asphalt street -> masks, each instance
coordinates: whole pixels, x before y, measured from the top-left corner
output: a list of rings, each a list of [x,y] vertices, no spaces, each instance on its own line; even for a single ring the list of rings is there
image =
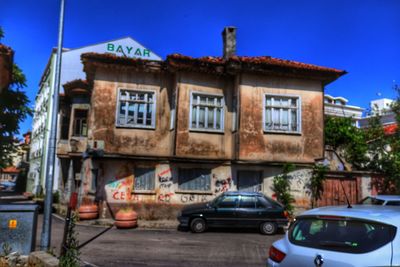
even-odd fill
[[[171,229],[140,229],[120,230],[113,228],[81,249],[80,259],[82,260],[82,266],[186,266],[228,266],[265,266],[270,244],[284,235],[280,234],[273,236],[264,236],[255,231],[223,230],[214,230],[199,234]],[[64,222],[53,217],[52,232],[52,250],[58,255],[63,233]],[[104,228],[92,226],[77,226],[76,229],[79,235],[80,244],[104,230]],[[37,247],[40,243],[41,220],[41,215],[38,224]]]

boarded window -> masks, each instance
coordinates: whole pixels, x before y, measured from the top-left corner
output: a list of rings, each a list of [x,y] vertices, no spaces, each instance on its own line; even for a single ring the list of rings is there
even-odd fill
[[[134,190],[154,190],[155,188],[155,169],[153,168],[135,168],[134,173],[135,178],[134,181]]]
[[[180,190],[195,191],[210,191],[211,189],[211,170],[209,169],[198,169],[194,168],[192,169],[179,169],[179,175],[178,180],[179,186],[178,186]]]

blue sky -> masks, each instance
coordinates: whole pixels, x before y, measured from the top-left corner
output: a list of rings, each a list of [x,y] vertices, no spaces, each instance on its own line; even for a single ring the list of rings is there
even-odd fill
[[[103,1],[99,0],[66,0],[64,47],[73,48],[124,37],[130,36],[164,58],[170,53],[179,53],[191,56],[220,56],[222,52],[222,43],[221,34],[223,27],[229,25],[237,27],[237,54],[245,56],[258,56],[265,55],[347,70],[348,74],[326,87],[326,93],[347,98],[350,104],[367,108],[370,100],[382,97],[392,98],[396,96],[392,88],[394,81],[400,82],[400,48],[400,1],[396,0],[305,0],[301,1],[285,0],[226,0],[200,0],[196,1],[182,0],[148,0],[144,1],[124,0]],[[54,0],[1,0],[0,23],[6,35],[2,42],[15,50],[15,61],[22,68],[28,79],[27,93],[33,104],[39,81],[53,47],[57,45],[59,2]],[[21,133],[31,129],[31,117],[21,125]]]

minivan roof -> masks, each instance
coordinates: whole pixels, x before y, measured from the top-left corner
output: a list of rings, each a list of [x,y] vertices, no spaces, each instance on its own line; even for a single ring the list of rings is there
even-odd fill
[[[400,200],[400,196],[398,195],[374,195],[376,196],[371,196],[369,197],[374,198],[387,201],[390,200]]]
[[[351,209],[346,206],[331,206],[321,207],[307,211],[296,217],[300,218],[303,216],[318,216],[322,215],[331,216],[338,216],[354,218],[379,222],[383,223],[390,224],[400,227],[400,206],[392,206],[370,205],[353,205]]]

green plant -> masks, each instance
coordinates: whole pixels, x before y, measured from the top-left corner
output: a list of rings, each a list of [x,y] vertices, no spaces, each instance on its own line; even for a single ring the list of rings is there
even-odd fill
[[[291,172],[296,168],[293,164],[285,164],[283,167],[283,171],[281,175],[278,175],[273,178],[273,186],[272,188],[276,195],[278,201],[282,203],[284,205],[287,212],[292,215],[294,210],[294,206],[292,204],[294,201],[294,197],[291,195],[290,190],[290,180],[291,176],[288,174]]]
[[[5,256],[9,255],[12,251],[12,248],[9,243],[5,242],[4,242],[2,246],[2,250],[3,250],[2,254],[0,254],[0,256]]]
[[[53,203],[56,204],[60,202],[60,195],[59,191],[55,191],[53,194]]]
[[[74,213],[72,216],[67,235],[66,243],[65,252],[60,258],[59,265],[61,267],[80,267],[79,260],[78,256],[79,258],[80,253],[78,249],[79,243],[78,238],[78,234],[75,230],[75,224],[77,220],[78,216]]]
[[[324,187],[325,175],[328,169],[328,167],[324,165],[320,164],[315,164],[313,168],[312,175],[310,179],[309,186],[309,187],[311,194],[311,204],[313,209],[318,200],[320,200],[324,190]]]

